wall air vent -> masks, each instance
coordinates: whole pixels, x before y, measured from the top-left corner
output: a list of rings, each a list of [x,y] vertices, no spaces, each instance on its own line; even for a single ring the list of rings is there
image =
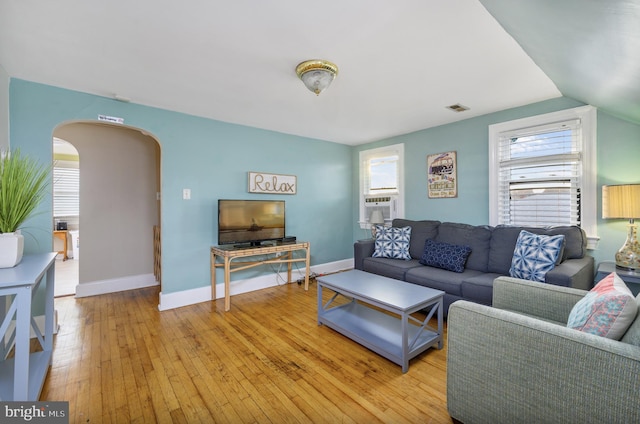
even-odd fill
[[[467,107],[458,103],[445,107],[455,112],[461,112],[469,110],[469,107]]]

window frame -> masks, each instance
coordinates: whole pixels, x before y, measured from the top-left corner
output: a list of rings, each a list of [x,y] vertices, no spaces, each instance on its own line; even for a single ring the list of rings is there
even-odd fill
[[[597,108],[588,105],[575,108],[489,125],[489,211],[490,225],[494,226],[499,224],[499,163],[500,134],[507,132],[514,132],[533,127],[538,127],[563,121],[580,120],[581,152],[581,193],[581,226],[587,234],[588,241],[587,249],[595,249],[599,238],[597,234],[597,162],[596,158],[597,146]]]
[[[404,143],[397,144],[359,151],[359,171],[360,176],[359,193],[359,223],[361,229],[369,228],[368,223],[368,217],[366,216],[365,197],[368,193],[369,188],[366,183],[371,180],[368,177],[368,169],[364,163],[374,159],[396,155],[398,156],[397,165],[397,190],[389,190],[375,194],[395,196],[396,202],[396,213],[395,217],[400,218],[404,216]]]

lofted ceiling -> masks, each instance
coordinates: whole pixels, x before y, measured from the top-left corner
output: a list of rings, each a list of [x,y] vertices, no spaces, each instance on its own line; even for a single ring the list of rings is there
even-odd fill
[[[327,0],[321,4],[298,0],[254,1],[193,0],[188,2],[161,0],[113,0],[100,2],[81,0],[0,0],[0,64],[11,77],[113,98],[126,98],[131,102],[258,128],[351,145],[361,144],[564,95],[640,123],[640,6],[638,1],[562,0],[395,0]],[[318,97],[306,89],[295,73],[297,63],[318,57],[338,64],[339,74],[331,86]],[[460,103],[470,110],[456,113],[445,107]]]

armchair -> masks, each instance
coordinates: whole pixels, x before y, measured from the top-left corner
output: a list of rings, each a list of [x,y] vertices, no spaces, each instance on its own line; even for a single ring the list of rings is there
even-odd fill
[[[452,303],[448,317],[447,399],[449,414],[454,420],[465,424],[486,423],[622,423],[640,422],[640,318],[637,318],[620,342],[567,328],[566,323],[572,308],[588,291],[504,277],[499,277],[494,282],[493,307],[462,301]]]

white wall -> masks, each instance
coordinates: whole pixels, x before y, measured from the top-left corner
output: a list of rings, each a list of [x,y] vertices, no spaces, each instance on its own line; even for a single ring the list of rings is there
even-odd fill
[[[133,276],[153,274],[153,226],[158,224],[158,202],[155,195],[159,190],[158,164],[159,146],[153,138],[129,128],[95,123],[73,123],[57,127],[53,135],[72,143],[79,152],[80,174],[80,239],[81,259],[79,273],[79,284],[90,283]]]

